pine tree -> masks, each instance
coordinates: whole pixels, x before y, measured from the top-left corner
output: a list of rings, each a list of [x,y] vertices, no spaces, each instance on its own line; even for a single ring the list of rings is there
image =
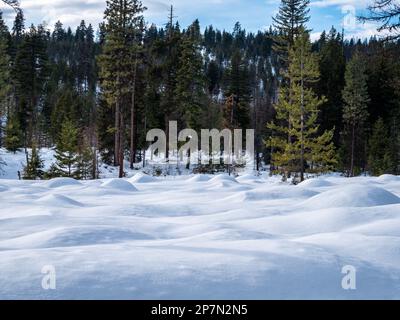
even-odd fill
[[[109,0],[107,4],[105,15],[106,22],[105,27],[105,37],[102,54],[99,58],[102,90],[110,107],[114,107],[115,117],[114,158],[114,164],[120,166],[119,176],[123,177],[124,173],[123,166],[124,158],[125,136],[125,117],[128,111],[124,107],[127,101],[131,100],[133,71],[135,68],[131,66],[137,62],[131,59],[132,53],[131,46],[137,38],[137,30],[142,27],[142,12],[146,9],[139,0]]]
[[[164,88],[161,96],[160,105],[163,115],[163,127],[165,130],[167,136],[167,140],[169,140],[169,121],[178,119],[178,111],[176,105],[176,96],[175,98],[177,83],[177,74],[179,67],[179,56],[181,48],[180,46],[182,41],[181,36],[180,27],[178,23],[174,24],[174,16],[173,5],[170,9],[169,20],[165,29],[166,34],[162,42],[161,49],[165,52],[163,55],[161,69],[163,79],[162,84]],[[169,144],[167,144],[166,156],[168,161],[170,152],[169,148]]]
[[[131,65],[131,70],[130,83],[131,87],[130,108],[130,168],[133,169],[137,156],[137,129],[138,107],[140,98],[139,93],[142,91],[140,87],[141,82],[140,79],[143,74],[143,67],[140,66],[143,64],[143,53],[144,49],[142,44],[144,35],[144,19],[143,15],[138,15],[135,23],[134,30],[132,33],[132,42],[130,46],[130,58],[133,63]],[[141,8],[143,10],[137,13],[141,13],[146,8]]]
[[[311,45],[308,33],[303,32],[296,38],[292,48],[289,52],[289,67],[287,77],[291,86],[281,88],[278,102],[275,106],[277,122],[269,123],[268,127],[274,132],[274,136],[271,137],[269,143],[275,150],[272,159],[273,165],[287,178],[293,173],[300,173],[300,180],[303,181],[305,171],[322,172],[329,170],[335,164],[334,147],[331,141],[333,133],[332,131],[325,131],[322,135],[318,135],[319,126],[317,122],[320,105],[324,104],[325,98],[320,98],[314,93],[313,86],[319,79],[318,60],[316,55],[311,52]]]
[[[77,158],[77,169],[75,175],[76,178],[82,180],[96,179],[97,177],[96,168],[96,164],[94,158],[95,156],[93,150],[86,144],[84,144],[80,149],[79,154]]]
[[[25,135],[25,146],[31,145],[34,136],[37,131],[40,98],[43,94],[44,86],[48,76],[48,58],[46,50],[47,33],[42,26],[36,27],[32,25],[28,33],[24,35],[16,56],[12,74],[16,85],[17,109],[21,118],[22,129]]]
[[[27,164],[24,168],[23,175],[23,179],[28,180],[33,180],[42,179],[44,175],[44,170],[43,172],[44,164],[44,163],[40,156],[40,154],[35,144],[32,147],[32,148],[30,156],[28,156],[28,160]]]
[[[199,129],[200,124],[198,120],[201,116],[204,109],[204,105],[205,97],[204,93],[205,81],[203,70],[203,63],[200,51],[200,43],[201,39],[198,21],[195,21],[189,28],[183,38],[181,46],[181,52],[179,58],[179,64],[180,66],[177,72],[177,83],[175,91],[175,95],[176,105],[186,125],[187,126],[194,129]]]
[[[320,38],[319,43],[320,48],[319,51],[321,58],[319,64],[320,72],[321,76],[316,89],[317,93],[321,96],[328,98],[321,109],[320,119],[321,125],[321,131],[335,129],[334,139],[335,145],[339,145],[340,132],[342,124],[342,118],[338,115],[341,115],[343,106],[342,96],[342,92],[345,84],[344,77],[346,63],[343,51],[343,40],[340,34],[333,28],[326,34]]]
[[[20,44],[22,40],[25,29],[25,20],[24,15],[22,10],[18,10],[17,14],[15,18],[12,30],[12,34],[14,41],[15,50],[17,50],[17,49]]]
[[[388,131],[382,118],[380,118],[375,124],[373,129],[372,134],[369,140],[368,157],[368,167],[371,174],[378,176],[387,173],[394,173],[396,169],[396,155],[394,155],[390,146],[392,142],[391,141]]]
[[[3,23],[1,11],[0,12],[0,148],[2,145],[3,129],[2,124],[2,119],[7,110],[8,101],[11,93],[10,76],[11,60],[8,53],[9,51],[7,35],[8,37],[8,29]]]
[[[6,137],[5,138],[5,145],[6,149],[10,151],[15,153],[17,151],[23,146],[23,142],[22,135],[23,135],[18,118],[17,117],[13,117],[13,118],[8,119],[5,132]]]
[[[57,142],[56,149],[55,159],[57,160],[55,164],[55,171],[58,176],[67,177],[76,177],[77,173],[78,153],[78,130],[70,120],[66,120],[62,125],[61,131]]]
[[[11,60],[8,54],[8,50],[7,39],[0,34],[0,106],[1,106],[5,99],[9,94],[11,88],[10,81],[10,74]]]
[[[250,121],[250,112],[251,90],[250,76],[247,62],[244,60],[239,50],[233,53],[230,65],[225,74],[225,87],[224,92],[226,100],[224,111],[225,125],[230,128],[248,128]]]
[[[278,13],[273,19],[273,24],[279,33],[274,48],[282,60],[282,64],[286,65],[285,61],[287,61],[289,50],[293,45],[296,37],[305,29],[305,25],[309,20],[309,7],[310,0],[281,0],[281,2]]]
[[[344,108],[343,113],[344,130],[342,133],[344,141],[343,144],[345,159],[343,159],[348,176],[355,176],[355,167],[358,163],[360,167],[362,163],[363,145],[362,136],[365,132],[365,123],[368,117],[368,106],[369,100],[367,84],[366,66],[361,53],[356,52],[346,68],[345,78],[346,84],[343,93]]]
[[[114,113],[105,100],[104,97],[100,96],[98,102],[98,107],[97,105],[98,112],[97,125],[98,147],[103,162],[109,165],[112,165],[114,156],[113,153],[114,141],[113,137],[114,131]]]

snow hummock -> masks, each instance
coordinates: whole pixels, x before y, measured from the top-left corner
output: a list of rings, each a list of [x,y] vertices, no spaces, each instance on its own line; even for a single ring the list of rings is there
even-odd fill
[[[80,182],[72,178],[62,177],[64,178],[56,178],[52,179],[45,183],[45,186],[49,188],[58,188],[68,186],[77,186],[82,185]]]
[[[387,174],[385,174],[378,177],[378,181],[383,182],[400,182],[400,176],[398,176]]]
[[[134,182],[130,179],[112,179],[80,182],[70,179],[56,179],[49,181],[32,181],[0,180],[0,299],[252,299],[400,299],[400,184],[396,182],[398,177],[366,177],[348,178],[332,175],[315,178],[295,186],[265,174],[259,178],[249,175],[236,178],[227,175],[153,178],[151,183]],[[353,265],[357,271],[357,290],[342,290],[342,268],[347,265]],[[55,266],[57,290],[43,290],[41,284],[44,276],[42,272],[43,266]]]
[[[197,174],[199,175],[196,175],[188,179],[187,182],[205,182],[210,180],[211,179],[209,175],[201,174]]]
[[[133,183],[147,183],[156,182],[157,180],[157,179],[153,177],[143,173],[138,173],[131,178],[128,180],[131,181]]]
[[[264,190],[260,188],[249,191],[246,191],[241,194],[243,201],[250,201],[271,200],[281,199],[298,198],[308,198],[318,194],[319,193],[311,190],[303,189],[298,189],[293,186],[276,186],[278,187],[269,188]],[[232,197],[236,197],[236,195]]]
[[[338,187],[315,196],[303,202],[303,205],[312,208],[350,207],[366,207],[381,206],[395,204],[400,204],[400,198],[394,194],[382,188],[368,185],[348,185],[344,186]]]
[[[101,184],[101,187],[106,188],[115,189],[115,190],[131,192],[138,191],[138,189],[131,183],[125,180],[119,179],[111,179],[107,181],[106,181]]]
[[[62,206],[60,207],[69,206],[83,206],[83,204],[79,202],[74,200],[69,197],[58,194],[48,194],[38,199],[37,202],[41,203],[42,205],[53,206]]]
[[[255,174],[245,174],[243,175],[238,177],[236,180],[240,182],[260,182],[261,180],[262,179],[258,176],[253,175]]]
[[[0,184],[0,192],[3,192],[8,190],[9,189],[5,186]]]
[[[335,185],[331,182],[323,179],[318,179],[312,178],[314,179],[309,179],[304,181],[297,185],[300,187],[314,188],[325,187],[329,187]]]
[[[211,183],[222,182],[233,182],[235,183],[239,182],[235,179],[235,177],[224,174],[219,174],[221,175],[216,175],[215,177],[208,181]]]

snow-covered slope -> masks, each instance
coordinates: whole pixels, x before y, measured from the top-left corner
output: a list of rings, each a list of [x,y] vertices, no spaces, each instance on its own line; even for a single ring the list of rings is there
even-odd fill
[[[327,299],[400,298],[400,178],[392,176],[373,178],[364,177],[349,179],[332,176],[308,181],[297,186],[283,184],[276,178],[257,178],[247,174],[237,179],[226,176],[191,176],[172,178],[148,178],[141,174],[132,179],[78,182],[70,179],[31,182],[0,179],[0,299],[22,298],[85,299],[107,298],[138,299],[263,299],[272,298]],[[342,268],[345,264],[357,268],[357,290],[342,290]],[[41,288],[42,268],[47,265],[55,266],[57,290],[45,290]]]

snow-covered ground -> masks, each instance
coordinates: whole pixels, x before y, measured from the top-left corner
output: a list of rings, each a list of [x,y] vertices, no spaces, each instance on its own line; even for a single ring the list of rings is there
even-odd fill
[[[211,176],[206,175],[157,178],[138,173],[134,177],[122,180],[112,179],[80,182],[66,178],[43,181],[0,180],[0,299],[281,299],[400,299],[400,177],[386,175],[378,178],[364,177],[349,179],[334,175],[308,180],[296,186],[282,183],[278,178],[261,177],[245,174],[236,179],[227,175]],[[342,268],[349,265],[356,267],[356,290],[343,290],[342,285]],[[46,290],[42,288],[43,266],[55,267],[56,290]]]

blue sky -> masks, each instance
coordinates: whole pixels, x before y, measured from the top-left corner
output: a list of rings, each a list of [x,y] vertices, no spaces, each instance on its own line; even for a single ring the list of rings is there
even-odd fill
[[[181,25],[185,27],[192,22],[195,18],[199,19],[202,27],[211,24],[220,29],[232,30],[235,22],[239,21],[246,30],[255,31],[268,27],[271,23],[271,17],[275,15],[279,6],[280,0],[156,0],[143,0],[144,5],[149,7],[145,15],[147,21],[162,26],[166,21],[169,7],[172,3],[176,9],[175,14]],[[82,18],[96,26],[102,19],[105,6],[105,0],[21,0],[21,5],[25,12],[27,23],[40,23],[44,21],[51,27],[59,19],[66,25],[75,28]],[[363,38],[376,34],[376,26],[372,24],[363,25],[358,23],[354,24],[353,13],[361,14],[372,0],[311,0],[311,20],[308,26],[313,29],[312,37],[316,39],[322,30],[328,30],[333,26],[340,30],[345,20],[346,36]],[[10,25],[13,18],[13,11],[0,4],[0,9],[4,11],[4,15]]]

